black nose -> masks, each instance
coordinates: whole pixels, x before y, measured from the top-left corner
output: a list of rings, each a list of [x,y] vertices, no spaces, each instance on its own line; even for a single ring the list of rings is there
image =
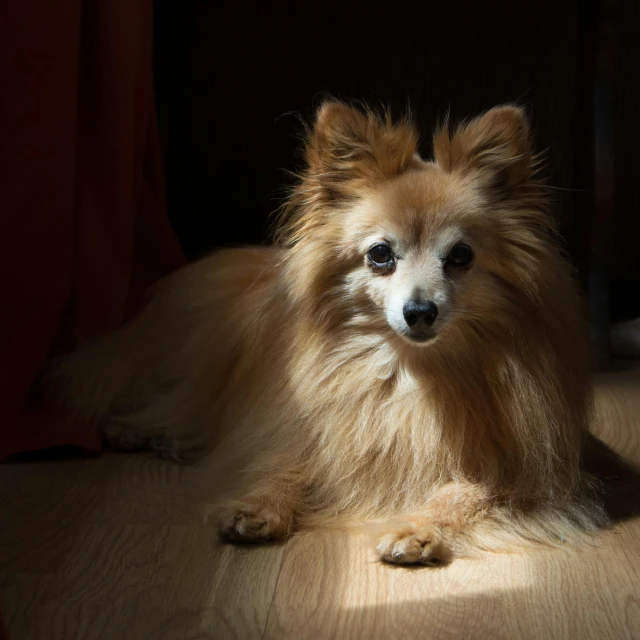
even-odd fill
[[[431,326],[436,320],[438,313],[438,308],[436,304],[430,301],[424,303],[411,301],[406,303],[403,309],[403,315],[408,326],[412,328],[418,328],[421,326]]]

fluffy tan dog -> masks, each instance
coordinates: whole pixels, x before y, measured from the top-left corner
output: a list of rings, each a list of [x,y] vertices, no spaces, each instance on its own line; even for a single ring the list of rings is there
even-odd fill
[[[96,421],[110,440],[122,446],[149,445],[176,459],[207,453],[206,466],[235,470],[235,497],[220,512],[221,533],[232,541],[261,541],[287,535],[301,526],[377,521],[377,550],[381,559],[395,563],[434,565],[479,549],[500,549],[530,541],[553,543],[596,528],[607,520],[581,464],[591,405],[587,340],[576,288],[557,246],[553,222],[545,211],[545,188],[537,181],[526,116],[517,106],[497,107],[452,132],[446,125],[434,135],[435,160],[426,162],[417,155],[417,135],[413,125],[329,101],[320,108],[306,144],[307,167],[284,209],[275,248],[223,250],[179,271],[160,284],[145,310],[121,330],[76,352],[57,369],[55,379],[68,408]]]

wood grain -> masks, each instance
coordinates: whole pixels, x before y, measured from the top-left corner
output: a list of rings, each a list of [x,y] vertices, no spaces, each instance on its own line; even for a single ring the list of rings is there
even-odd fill
[[[146,455],[106,454],[99,459],[0,466],[0,605],[11,640],[153,639],[158,640],[329,638],[564,638],[640,638],[640,518],[624,520],[598,537],[591,548],[487,556],[477,560],[459,560],[442,569],[411,569],[381,565],[375,561],[366,538],[338,533],[296,535],[284,545],[264,547],[222,546],[189,492],[185,469]],[[614,448],[640,463],[640,371],[628,371],[599,377],[596,401],[596,431]]]
[[[11,638],[22,640],[143,639],[259,638],[263,633],[285,547],[236,548],[220,544],[214,528],[206,524],[200,507],[184,492],[182,467],[147,456],[108,454],[99,459],[23,466],[25,478],[21,485],[0,481],[0,606]],[[15,475],[17,467],[0,468],[0,475]]]
[[[365,541],[356,536],[301,536],[289,542],[266,634],[267,639],[294,638],[458,638],[470,632],[472,638],[640,638],[640,586],[637,579],[640,566],[639,522],[633,526],[624,524],[603,535],[596,548],[588,551],[541,551],[520,555],[498,555],[478,560],[457,560],[450,567],[434,570],[394,568],[375,563]]]

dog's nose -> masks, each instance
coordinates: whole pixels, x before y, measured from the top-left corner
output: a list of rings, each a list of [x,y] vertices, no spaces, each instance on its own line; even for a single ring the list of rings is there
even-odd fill
[[[436,304],[430,301],[424,303],[411,301],[405,304],[403,310],[404,319],[409,327],[414,328],[418,328],[422,326],[431,326],[436,320],[438,313],[438,308]]]

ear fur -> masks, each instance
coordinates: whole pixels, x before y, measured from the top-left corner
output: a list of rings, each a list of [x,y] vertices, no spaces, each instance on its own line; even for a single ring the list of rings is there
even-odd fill
[[[493,108],[477,118],[451,131],[447,123],[435,132],[433,141],[436,162],[447,172],[473,173],[478,177],[485,180],[488,186],[501,193],[527,183],[534,177],[537,164],[536,159],[532,152],[528,120],[523,109],[512,105],[505,105]]]
[[[399,174],[407,168],[416,154],[418,137],[414,128],[406,119],[394,125],[387,111],[382,117],[369,110],[363,112],[342,102],[326,101],[318,111],[314,127],[309,133],[306,147],[307,175],[326,201],[335,201],[349,196],[364,183],[369,183]]]

